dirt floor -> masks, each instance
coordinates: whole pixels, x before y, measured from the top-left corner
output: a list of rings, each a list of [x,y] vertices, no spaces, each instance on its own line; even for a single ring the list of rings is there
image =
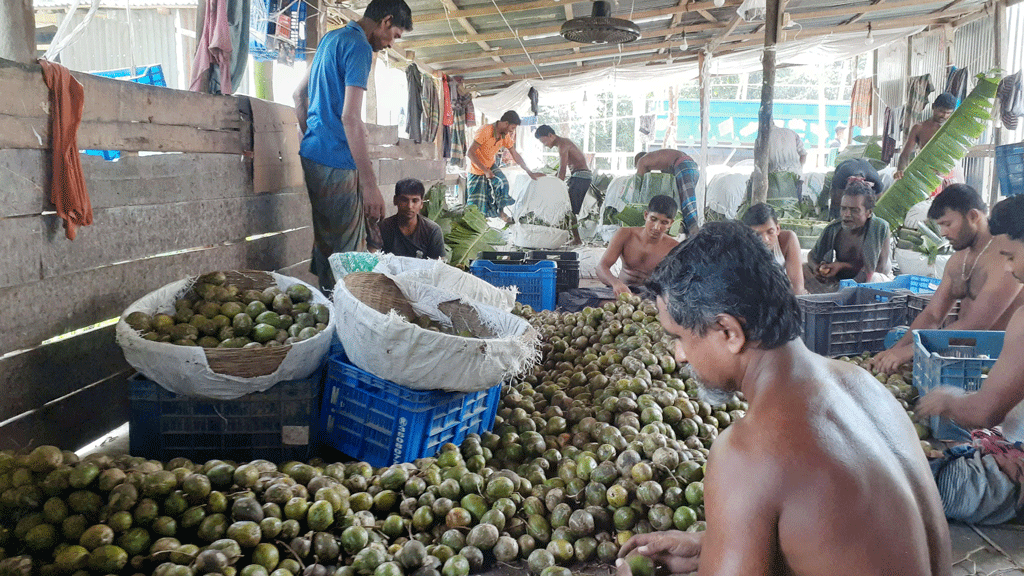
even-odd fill
[[[952,576],[992,576],[1013,575],[1024,576],[1024,524],[1010,524],[999,526],[975,526],[955,522],[950,524],[953,558]],[[128,453],[128,426],[124,425],[102,440],[79,452],[80,456],[96,451],[112,455],[119,455]],[[487,576],[508,576],[524,574],[524,567],[520,565],[499,565],[488,571]],[[610,567],[595,564],[582,567],[573,572],[578,574],[609,575],[613,573]]]

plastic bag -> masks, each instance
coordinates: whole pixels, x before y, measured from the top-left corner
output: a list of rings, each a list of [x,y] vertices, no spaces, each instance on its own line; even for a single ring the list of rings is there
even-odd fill
[[[210,367],[204,348],[149,341],[129,326],[125,320],[130,313],[140,311],[149,314],[174,313],[174,303],[191,289],[196,278],[188,278],[167,285],[132,303],[123,313],[115,328],[116,340],[123,350],[125,358],[133,368],[175,394],[221,400],[231,400],[253,392],[263,392],[280,382],[306,378],[321,365],[329,350],[332,337],[336,329],[336,313],[332,312],[327,328],[312,338],[290,345],[285,357],[274,372],[266,375],[247,378],[214,372]],[[331,302],[316,288],[298,279],[274,273],[268,273],[282,290],[288,286],[298,283],[308,287],[314,296],[312,302],[331,306]],[[261,350],[252,350],[251,354],[258,354]]]

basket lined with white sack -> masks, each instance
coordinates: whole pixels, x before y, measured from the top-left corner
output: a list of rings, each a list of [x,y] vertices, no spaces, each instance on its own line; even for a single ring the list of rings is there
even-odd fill
[[[300,284],[309,289],[312,295],[311,303],[325,305],[331,312],[327,326],[316,335],[301,341],[274,347],[234,348],[205,348],[197,346],[184,346],[148,340],[128,324],[127,317],[134,312],[142,312],[149,315],[174,314],[176,301],[190,295],[198,277],[190,277],[164,286],[132,303],[122,314],[116,326],[116,339],[130,365],[148,378],[175,394],[221,400],[231,400],[253,392],[263,392],[280,382],[306,378],[322,365],[336,328],[336,317],[331,302],[316,288],[298,279],[270,272],[242,270],[224,272],[226,279],[225,285],[235,285],[240,290],[264,290],[270,287],[279,287],[282,291],[294,284]]]
[[[465,392],[485,390],[500,382],[526,373],[539,359],[538,334],[525,320],[499,308],[468,299],[459,294],[416,281],[405,275],[394,275],[372,272],[357,272],[343,276],[334,289],[335,314],[346,321],[337,325],[338,336],[350,361],[355,365],[380,378],[416,390],[438,389]]]

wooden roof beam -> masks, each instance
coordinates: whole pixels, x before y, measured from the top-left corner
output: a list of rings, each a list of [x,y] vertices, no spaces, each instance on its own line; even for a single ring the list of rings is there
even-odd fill
[[[647,39],[665,37],[685,31],[687,33],[721,29],[725,26],[720,24],[703,23],[705,24],[690,25],[661,31],[647,37]],[[460,62],[469,59],[479,59],[489,55],[481,53],[472,55],[462,54],[454,54],[447,56],[429,59],[425,60],[444,69],[444,63]],[[540,53],[547,52],[567,50],[571,47],[578,50],[579,46],[575,43],[566,42],[555,44],[542,45],[530,49],[530,53],[535,56]],[[522,50],[518,48],[495,50],[493,54],[501,56],[513,56],[522,54]]]
[[[451,10],[443,12],[414,13],[413,18],[414,26],[419,23],[427,23],[443,21],[449,18],[470,18],[475,17],[497,15],[498,11],[490,5],[485,7]],[[512,2],[501,6],[501,12],[505,14],[541,9],[550,9],[563,3],[562,0],[536,0],[525,2]],[[572,0],[565,0],[564,5],[571,5]]]
[[[478,31],[469,22],[465,17],[458,17],[457,21],[462,28],[468,33],[472,35],[477,35]],[[442,5],[452,11],[458,12],[460,10],[453,0],[441,0]],[[488,53],[491,53],[491,46],[485,41],[480,40],[475,42],[481,49]],[[502,63],[501,57],[492,54],[491,57],[495,62]],[[513,74],[509,68],[505,67],[503,69],[506,74]]]
[[[449,34],[429,37],[420,37],[410,36],[408,40],[402,42],[407,48],[412,49],[447,46],[458,44]],[[554,26],[547,25],[519,28],[518,37],[524,37],[556,33],[560,30],[561,22]],[[633,20],[639,20],[674,15],[681,9],[677,5],[669,8],[633,13]],[[514,39],[517,35],[507,30],[468,36],[469,41],[483,40],[488,41]],[[684,11],[706,10],[714,7],[713,1],[689,3],[684,7]],[[726,0],[725,7],[737,7],[742,3],[735,0]],[[414,14],[414,26],[417,21]]]

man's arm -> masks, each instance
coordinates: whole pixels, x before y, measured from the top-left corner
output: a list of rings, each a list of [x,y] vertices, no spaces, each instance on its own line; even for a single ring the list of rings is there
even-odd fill
[[[631,233],[628,228],[620,228],[613,237],[599,263],[597,269],[597,277],[606,285],[612,287],[616,295],[624,292],[630,293],[629,287],[617,277],[611,273],[611,267],[618,261],[622,254],[626,243]]]
[[[948,417],[961,426],[972,428],[989,428],[1001,424],[1008,413],[1024,399],[1024,375],[1016,364],[1017,360],[1013,354],[1006,354],[996,362],[979,391],[962,396],[959,391],[941,388],[934,390],[921,399],[915,412],[921,416],[939,415]],[[1015,312],[1005,333],[1003,348],[1004,352],[1021,350],[1024,345],[1024,309]]]
[[[708,528],[702,541],[699,575],[730,576],[749,576],[779,574],[778,525],[780,498],[775,472],[760,462],[770,450],[754,452],[753,446],[738,446],[733,431],[725,431],[715,442],[722,442],[708,463],[704,481],[705,495],[705,512]]]
[[[304,134],[307,128],[308,104],[308,86],[310,78],[311,66],[308,66],[305,74],[293,94],[293,99],[296,115],[301,132]]]
[[[806,293],[804,281],[799,241],[795,233],[791,231],[783,231],[780,235],[779,239],[782,246],[785,263],[786,273],[792,285],[793,291],[795,295],[800,295]]]
[[[467,155],[472,165],[476,167],[479,171],[483,172],[486,177],[493,178],[493,174],[489,166],[484,166],[480,164],[477,158],[477,152],[479,148],[479,144],[475,139],[467,152]]]
[[[910,160],[910,156],[916,148],[916,140],[921,124],[915,124],[908,135],[907,140],[902,150],[898,159],[897,169],[894,175],[894,179],[900,179]]]
[[[361,107],[366,89],[354,86],[346,86],[342,120],[351,153],[356,165],[360,189],[362,195],[363,207],[367,218],[380,220],[385,214],[385,207],[382,194],[378,187],[377,180],[370,161],[368,149],[368,132],[361,116]]]
[[[889,277],[892,273],[891,256],[891,234],[886,234],[881,247],[879,257],[873,271],[869,271],[866,275],[866,279],[869,283],[874,273],[884,274]]]
[[[442,230],[438,227],[433,227],[431,237],[429,242],[426,257],[432,259],[443,258],[445,255],[445,245]]]
[[[513,145],[509,150],[513,158],[516,162],[531,178],[535,180],[544,175],[537,172],[533,172],[526,166],[525,162]]]

